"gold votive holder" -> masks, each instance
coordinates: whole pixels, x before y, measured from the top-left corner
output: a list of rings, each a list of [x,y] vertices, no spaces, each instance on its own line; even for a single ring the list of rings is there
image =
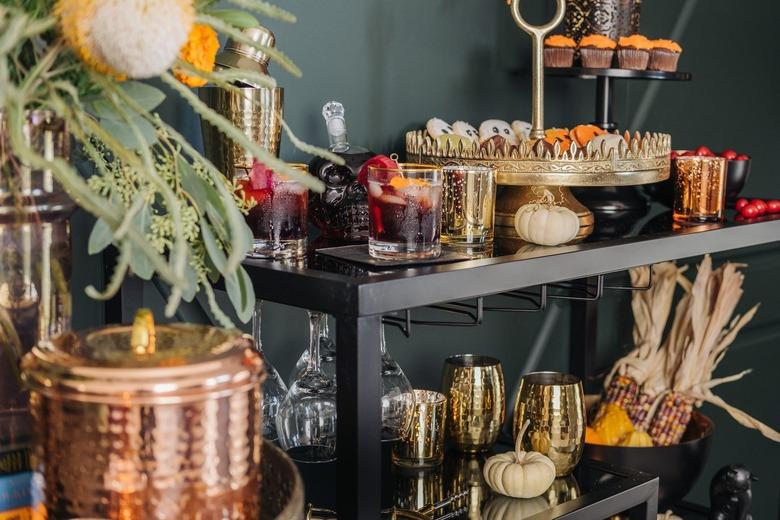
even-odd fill
[[[43,481],[45,506],[48,518],[230,518],[240,520],[257,518],[260,510],[260,481],[263,363],[249,339],[238,332],[197,325],[177,324],[154,326],[150,319],[138,321],[133,327],[113,326],[77,333],[67,333],[38,345],[24,358],[23,370],[31,391],[31,408],[34,420],[33,468]]]
[[[536,451],[549,457],[555,465],[557,477],[569,475],[579,462],[583,452],[586,420],[583,388],[580,379],[573,375],[554,372],[538,372],[522,376],[514,411],[513,433],[516,438],[526,420],[530,422],[527,432],[523,441],[523,448],[527,451]]]
[[[475,452],[487,450],[495,443],[501,430],[505,415],[505,396],[503,370],[498,359],[486,356],[467,354],[449,357],[445,360],[442,378],[442,391],[447,397],[447,436],[452,446],[461,452]]]
[[[393,462],[398,466],[410,468],[422,468],[438,466],[442,461],[444,453],[444,441],[446,417],[446,396],[438,392],[426,390],[414,389],[415,403],[411,426],[406,434],[393,445]]]
[[[673,210],[673,218],[676,223],[685,225],[689,224],[694,225],[704,223],[723,222],[725,213],[727,160],[719,157],[710,157],[693,156],[689,157],[678,157],[673,162],[674,193]]]
[[[453,246],[469,248],[477,251],[491,247],[494,239],[494,214],[496,195],[496,179],[497,171],[495,167],[462,165],[464,166],[446,166],[442,168],[444,181],[441,238],[442,242]]]

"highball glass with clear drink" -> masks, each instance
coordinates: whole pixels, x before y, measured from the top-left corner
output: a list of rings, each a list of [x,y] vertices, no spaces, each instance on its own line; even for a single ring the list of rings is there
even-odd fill
[[[368,170],[369,234],[369,252],[371,256],[382,259],[420,259],[437,257],[441,254],[440,233],[442,206],[442,173],[440,168],[434,166],[411,164],[400,164],[396,167],[380,167],[370,166]]]
[[[461,246],[476,250],[482,250],[490,247],[493,243],[494,231],[494,210],[496,195],[496,169],[491,167],[453,166],[444,166],[443,171],[444,182],[442,228],[442,242],[454,246]]]
[[[253,246],[248,256],[259,258],[295,258],[305,256],[307,245],[308,190],[305,186],[282,175],[277,174],[256,162],[248,176],[236,179],[245,198],[254,201],[255,205],[249,211],[246,220],[253,234]],[[290,166],[303,172],[308,172],[308,165],[295,163]]]

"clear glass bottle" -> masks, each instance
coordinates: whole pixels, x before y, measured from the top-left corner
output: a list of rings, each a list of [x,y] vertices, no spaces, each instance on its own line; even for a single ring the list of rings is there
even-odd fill
[[[389,354],[387,350],[384,326],[380,330],[381,379],[382,437],[382,441],[394,441],[400,439],[410,427],[414,411],[414,393],[411,385],[400,366]]]
[[[336,345],[330,334],[328,319],[329,315],[325,315],[320,331],[320,342],[319,346],[320,356],[320,365],[322,372],[329,377],[336,378]],[[299,378],[307,368],[309,363],[309,349],[307,348],[301,355],[292,370],[287,380],[289,385]]]
[[[262,300],[256,300],[252,320],[252,335],[255,343],[255,347],[262,357],[264,362],[266,373],[266,377],[263,387],[264,398],[263,399],[263,436],[271,441],[275,441],[278,437],[275,419],[279,408],[288,391],[287,386],[276,369],[269,361],[264,353],[261,338],[261,320]]]
[[[309,200],[311,218],[320,230],[325,238],[345,241],[366,242],[368,237],[368,207],[366,186],[358,182],[358,174],[363,164],[376,154],[363,147],[352,145],[348,143],[344,107],[340,102],[332,101],[325,104],[322,110],[322,114],[325,120],[330,143],[329,150],[346,160],[344,166],[334,164],[328,160],[316,158],[310,163],[310,172],[325,183],[325,191],[321,194],[312,193]]]
[[[309,358],[307,368],[300,377],[293,382],[284,400],[279,408],[276,418],[279,444],[288,454],[293,459],[300,462],[316,463],[333,461],[336,457],[336,433],[337,421],[336,398],[336,380],[323,373],[320,363],[321,356],[319,350],[322,323],[326,314],[309,311],[310,330],[309,345]]]

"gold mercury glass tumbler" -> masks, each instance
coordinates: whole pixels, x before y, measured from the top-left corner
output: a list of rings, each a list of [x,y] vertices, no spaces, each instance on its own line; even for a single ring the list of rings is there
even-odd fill
[[[526,420],[531,421],[523,443],[524,449],[536,451],[548,456],[556,466],[556,477],[566,476],[576,467],[583,453],[586,419],[583,388],[580,379],[572,375],[553,372],[536,372],[522,377],[515,407],[513,429],[515,439]]]
[[[446,416],[446,395],[433,391],[414,389],[415,404],[411,426],[402,439],[393,445],[393,461],[396,465],[409,468],[420,468],[437,466],[442,462],[444,451],[444,440]]]
[[[488,248],[492,245],[494,236],[494,211],[496,196],[496,169],[491,167],[471,166],[444,166],[443,171],[444,182],[442,224],[442,242],[452,245],[480,251]]]
[[[678,157],[674,162],[674,189],[673,218],[676,223],[685,224],[694,224],[723,221],[725,208],[726,182],[727,161],[723,158],[717,157]]]
[[[448,357],[444,365],[442,377],[442,390],[448,397],[448,414],[447,431],[449,439],[457,450],[464,452],[475,452],[487,450],[495,443],[500,432],[505,416],[505,396],[503,371],[499,360],[492,357],[468,354]]]

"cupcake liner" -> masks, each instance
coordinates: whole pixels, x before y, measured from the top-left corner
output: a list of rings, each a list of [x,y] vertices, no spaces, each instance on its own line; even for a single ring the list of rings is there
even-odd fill
[[[657,48],[651,51],[649,60],[648,69],[653,70],[669,72],[676,72],[680,54],[678,53],[664,49]]]
[[[619,48],[617,51],[618,60],[620,68],[636,70],[646,70],[648,65],[650,54],[649,50],[629,48]]]
[[[574,55],[574,48],[554,47],[544,47],[544,63],[545,67],[552,67],[556,68],[569,67],[573,67]]]
[[[584,68],[611,68],[614,53],[614,49],[609,49],[589,47],[580,48],[581,63]]]

